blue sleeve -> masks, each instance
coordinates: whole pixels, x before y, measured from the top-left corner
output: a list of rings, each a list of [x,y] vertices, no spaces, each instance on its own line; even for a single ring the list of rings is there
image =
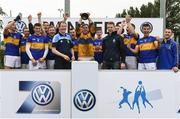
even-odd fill
[[[46,36],[44,36],[44,40],[45,38],[44,43],[48,43],[49,41],[48,37]]]
[[[55,47],[56,48],[58,40],[58,36],[56,35],[55,35],[52,40],[52,47]]]
[[[151,37],[152,42],[156,41],[156,37],[152,36]]]
[[[138,40],[136,44],[137,45],[141,44],[140,43],[139,41],[141,40]]]
[[[172,51],[173,57],[173,67],[176,66],[177,66],[178,62],[177,60],[178,54],[177,44],[175,43],[173,43]]]
[[[59,39],[58,40],[58,35],[55,35],[52,40],[52,43],[57,43]]]
[[[21,37],[23,37],[21,33],[18,33],[18,38],[21,39],[23,38]]]
[[[93,40],[93,46],[97,46],[94,44],[96,44],[96,40]]]
[[[10,34],[10,33],[6,34],[3,34],[3,37],[6,38],[11,35]]]
[[[32,36],[29,36],[27,40],[27,43],[31,43],[32,41]]]
[[[68,34],[68,40],[69,38],[72,42],[72,39],[71,35]]]

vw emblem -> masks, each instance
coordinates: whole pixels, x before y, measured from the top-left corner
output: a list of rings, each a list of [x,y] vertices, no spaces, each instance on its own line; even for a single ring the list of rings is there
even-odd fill
[[[74,99],[74,103],[75,107],[81,111],[88,111],[92,109],[95,105],[96,101],[95,95],[90,91],[86,89],[84,89],[79,91],[75,94]]]
[[[21,21],[17,21],[16,24],[16,28],[19,33],[23,33],[23,30],[26,26],[25,22]]]
[[[54,91],[53,90],[49,85],[45,84],[39,84],[41,85],[37,85],[32,91],[32,98],[35,103],[39,105],[43,105],[41,106],[46,105],[47,105],[53,100],[54,96]]]

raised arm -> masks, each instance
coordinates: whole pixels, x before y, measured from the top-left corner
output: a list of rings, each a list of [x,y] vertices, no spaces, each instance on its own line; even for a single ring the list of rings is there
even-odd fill
[[[12,21],[8,23],[5,27],[3,33],[5,35],[7,35],[9,32],[10,27],[16,22],[14,21]]]
[[[29,15],[28,18],[28,25],[29,31],[31,35],[34,34],[33,26],[32,21],[32,15]]]

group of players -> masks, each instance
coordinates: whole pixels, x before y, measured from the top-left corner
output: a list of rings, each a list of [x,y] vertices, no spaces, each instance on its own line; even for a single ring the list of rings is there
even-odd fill
[[[172,38],[173,31],[168,28],[165,29],[164,34],[164,38],[155,37],[150,35],[151,28],[149,24],[142,24],[142,31],[144,35],[141,39],[139,34],[135,32],[135,25],[131,21],[131,16],[127,15],[120,25],[116,26],[114,22],[108,22],[107,26],[108,34],[102,39],[102,29],[96,29],[94,24],[90,17],[89,18],[90,14],[88,14],[88,19],[89,23],[87,24],[83,22],[81,17],[76,28],[70,30],[70,33],[66,33],[67,29],[66,21],[68,18],[68,14],[64,14],[64,20],[59,22],[56,27],[46,22],[41,23],[41,13],[38,13],[38,23],[32,24],[32,18],[31,14],[28,18],[29,23],[27,27],[23,29],[23,35],[17,32],[16,27],[16,23],[21,19],[19,15],[12,21],[10,21],[4,29],[4,44],[5,48],[4,63],[5,69],[12,69],[16,68],[29,69],[71,69],[71,64],[73,60],[82,61],[97,61],[100,69],[131,69],[146,70],[167,69],[171,69],[175,72],[179,71],[178,70],[178,63],[177,59],[178,55],[176,42]]]

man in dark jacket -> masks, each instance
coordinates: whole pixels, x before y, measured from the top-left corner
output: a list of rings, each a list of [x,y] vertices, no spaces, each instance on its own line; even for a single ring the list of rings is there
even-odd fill
[[[107,27],[108,31],[108,35],[103,39],[102,47],[103,55],[103,64],[102,68],[105,69],[125,69],[125,56],[124,45],[122,39],[117,33],[116,31],[115,33],[115,26],[114,22],[108,22]]]

